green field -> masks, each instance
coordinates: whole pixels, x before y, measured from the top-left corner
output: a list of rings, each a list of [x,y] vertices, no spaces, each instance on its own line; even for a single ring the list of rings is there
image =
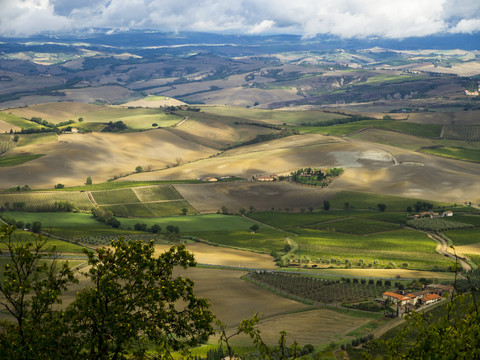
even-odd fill
[[[431,270],[437,266],[441,269],[446,269],[452,262],[438,254],[435,250],[436,243],[425,234],[410,230],[397,230],[366,236],[326,231],[302,229],[294,230],[299,236],[294,239],[298,243],[302,256],[306,256],[312,261],[319,259],[329,260],[333,258],[344,265],[346,259],[350,260],[352,266],[357,264],[361,258],[365,264],[379,262],[380,268],[389,266],[393,268],[406,267],[402,264],[408,264],[408,269]]]
[[[15,203],[25,203],[25,209],[32,211],[43,211],[51,209],[55,202],[62,201],[67,201],[72,203],[77,206],[81,210],[90,210],[93,206],[86,192],[56,192],[52,191],[46,192],[41,192],[33,191],[31,192],[4,193],[0,193],[0,206],[8,207],[4,204],[8,202],[11,207]]]
[[[35,221],[41,221],[43,230],[51,233],[56,236],[68,239],[72,239],[87,235],[97,236],[98,235],[127,235],[131,233],[136,233],[126,229],[115,229],[103,223],[96,221],[91,214],[81,213],[54,213],[44,212],[40,213],[32,212],[5,212],[1,214],[3,218],[12,218],[18,221],[22,221],[25,223],[32,223]]]
[[[153,202],[148,203],[144,203],[147,208],[151,211],[154,217],[168,216],[177,215],[183,215],[182,209],[184,208],[187,210],[187,214],[191,215],[199,212],[186,201],[184,200],[179,200],[177,201]]]
[[[19,134],[19,139],[17,143],[17,146],[24,146],[39,143],[44,143],[48,142],[57,141],[58,139],[58,135],[54,132],[45,132],[45,133],[23,134]]]
[[[480,162],[480,150],[476,150],[463,148],[459,147],[451,147],[444,146],[440,147],[427,149],[422,149],[421,152],[450,158],[459,160],[463,160],[476,162]]]
[[[20,128],[27,129],[38,129],[45,128],[45,126],[37,124],[37,123],[16,116],[3,111],[0,111],[0,120],[4,121]]]
[[[251,233],[249,230],[249,225],[240,230],[212,231],[192,232],[191,234],[199,238],[219,245],[250,250],[263,252],[267,253],[281,251],[287,243],[285,239],[285,233],[281,231],[265,227],[260,226],[260,229],[255,233]]]
[[[39,158],[45,155],[46,154],[25,155],[21,155],[1,156],[0,159],[0,167],[7,167],[20,165],[25,163]]]
[[[138,187],[134,189],[134,191],[140,200],[140,201],[145,202],[164,200],[169,200],[184,199],[181,195],[173,186],[169,185],[159,185],[161,186]]]
[[[144,204],[139,202],[134,204],[127,204],[105,205],[101,205],[100,207],[105,210],[112,211],[115,216],[126,217],[153,217],[152,213]]]
[[[444,217],[443,219],[447,221],[453,221],[460,222],[468,224],[471,224],[477,227],[480,227],[480,215],[476,215],[458,214],[456,213],[454,216],[450,217]]]
[[[453,244],[459,246],[464,245],[468,245],[478,243],[480,243],[480,228],[475,228],[473,229],[462,229],[443,231],[453,242]]]
[[[302,123],[319,123],[327,120],[349,118],[347,116],[340,114],[325,112],[316,110],[308,111],[277,111],[273,110],[251,109],[227,106],[209,106],[207,107],[200,107],[204,112],[214,114],[264,122],[277,125],[281,125],[285,123],[289,125],[298,125]]]
[[[333,208],[344,208],[346,202],[348,202],[350,207],[357,209],[371,209],[378,210],[377,204],[381,203],[386,204],[386,211],[405,211],[408,206],[413,206],[419,199],[414,199],[395,196],[379,194],[350,191],[342,191],[329,202]],[[451,205],[452,204],[440,203],[432,201],[426,201],[434,204],[434,206],[438,207]]]
[[[332,210],[327,212],[325,211],[318,212],[296,213],[272,212],[274,211],[246,213],[247,216],[258,221],[280,229],[288,229],[294,227],[307,225],[348,217],[348,216],[345,212]]]
[[[119,190],[96,191],[92,191],[92,194],[96,202],[100,205],[118,204],[129,203],[135,203],[140,202],[135,192],[131,189],[117,189]]]
[[[327,230],[339,232],[359,235],[363,235],[393,230],[397,229],[401,226],[394,224],[372,220],[360,219],[344,219],[342,220],[332,221],[306,226],[309,228],[320,230]]]
[[[412,123],[389,120],[364,120],[350,123],[322,127],[320,126],[309,126],[301,127],[299,130],[304,133],[319,133],[329,135],[344,136],[363,129],[372,127],[387,130],[397,131],[406,134],[431,138],[439,138],[441,130],[441,125],[423,124]]]
[[[181,184],[202,183],[202,181],[196,180],[167,180],[163,181],[109,181],[101,183],[94,183],[91,185],[85,185],[70,187],[61,190],[64,191],[92,191],[109,190],[122,189],[134,187],[138,187],[155,185],[170,184]]]

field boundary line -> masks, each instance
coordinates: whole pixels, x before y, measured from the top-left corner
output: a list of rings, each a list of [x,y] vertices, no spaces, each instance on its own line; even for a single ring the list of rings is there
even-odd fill
[[[96,208],[98,205],[98,204],[94,198],[92,192],[90,191],[88,191],[86,192],[89,199]]]

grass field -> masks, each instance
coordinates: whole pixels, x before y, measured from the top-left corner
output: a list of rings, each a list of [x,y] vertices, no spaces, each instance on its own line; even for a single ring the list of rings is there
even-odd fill
[[[365,120],[361,121],[338,125],[321,127],[316,127],[308,126],[299,128],[302,133],[319,133],[329,135],[343,136],[364,129],[373,127],[374,128],[396,131],[406,134],[431,138],[439,138],[441,130],[441,125],[427,124],[421,124],[387,120]]]
[[[144,202],[164,200],[170,200],[183,199],[179,192],[173,186],[169,185],[162,185],[158,186],[139,187],[132,189],[135,193],[140,201]]]
[[[68,239],[74,239],[79,237],[88,235],[92,236],[105,235],[126,235],[136,233],[125,228],[121,229],[115,229],[103,223],[96,221],[91,214],[79,213],[48,213],[44,212],[40,213],[32,212],[4,212],[1,217],[8,218],[13,218],[18,221],[22,221],[25,223],[32,223],[35,221],[40,221],[45,232],[51,232],[53,235]]]
[[[113,212],[115,216],[126,217],[153,217],[153,213],[147,208],[145,204],[139,202],[137,203],[127,204],[105,205],[99,206],[103,209]],[[170,215],[172,214],[167,214]]]
[[[45,143],[55,141],[59,140],[58,139],[58,135],[54,132],[48,132],[44,133],[24,134],[19,134],[19,139],[17,143],[17,146],[23,146],[40,143]]]
[[[108,190],[123,189],[127,188],[149,186],[153,185],[172,184],[181,184],[202,183],[201,181],[195,180],[164,180],[160,181],[111,181],[100,183],[94,183],[91,185],[86,185],[67,187],[61,191],[91,191]]]
[[[392,230],[398,229],[400,225],[377,221],[373,220],[359,219],[345,219],[343,220],[332,221],[330,222],[325,222],[308,226],[310,228],[320,230],[327,230],[358,235],[363,235]]]
[[[342,263],[347,259],[354,265],[362,259],[364,263],[372,263],[377,260],[380,266],[405,267],[403,264],[407,263],[409,268],[424,270],[432,270],[436,266],[445,270],[452,262],[435,252],[436,243],[424,234],[409,230],[398,230],[366,236],[316,230],[296,229],[299,236],[295,238],[295,242],[299,245],[302,256],[306,256],[313,260],[317,258],[329,260],[333,258]]]
[[[283,232],[269,228],[263,227],[260,224],[260,229],[255,233],[251,233],[248,226],[240,230],[214,231],[191,232],[191,234],[197,237],[219,245],[250,250],[263,252],[267,253],[281,251],[287,243],[285,239],[286,234]]]
[[[377,205],[381,203],[386,204],[386,211],[405,211],[408,206],[412,206],[419,200],[417,199],[406,198],[397,196],[349,191],[342,191],[330,201],[332,208],[343,208],[348,201],[350,207],[357,209],[372,209],[376,210],[378,209]],[[428,201],[426,202],[433,203],[435,207],[447,206],[451,204],[441,203],[433,201]]]
[[[46,246],[48,247],[55,246],[56,252],[61,253],[82,253],[83,247],[76,244],[61,240],[53,238],[48,238],[48,233],[44,231],[44,236],[47,240]],[[20,241],[29,242],[33,242],[32,234],[28,233],[22,231],[22,232],[17,231],[16,238]],[[6,250],[7,248],[5,244],[0,243],[0,250]]]
[[[421,152],[450,158],[459,160],[463,160],[476,162],[480,162],[480,150],[466,149],[467,148],[442,146],[442,147],[426,149],[422,149]]]
[[[140,202],[135,192],[131,189],[117,189],[119,190],[99,191],[92,191],[92,194],[96,202],[100,205],[118,204],[127,203],[133,203]]]
[[[2,120],[17,127],[25,129],[37,129],[46,128],[42,125],[40,125],[36,123],[14,115],[3,111],[0,111],[0,120]]]
[[[1,156],[0,159],[0,167],[4,167],[15,166],[23,164],[29,161],[31,161],[41,157],[45,155],[43,154],[36,154],[34,155],[21,155]]]
[[[191,215],[198,213],[196,209],[191,206],[187,201],[183,200],[172,200],[174,201],[157,202],[143,203],[152,213],[153,217],[169,216],[176,215],[183,215],[182,209],[184,208],[187,210],[187,214]]]
[[[283,229],[314,224],[325,221],[329,221],[347,217],[344,211],[335,211],[333,210],[328,212],[324,211],[320,212],[293,213],[268,211],[266,212],[259,212],[247,213],[246,215],[251,218],[277,228]]]
[[[454,245],[458,246],[467,245],[478,243],[480,243],[480,228],[475,228],[473,229],[464,229],[450,230],[443,232],[452,240]]]

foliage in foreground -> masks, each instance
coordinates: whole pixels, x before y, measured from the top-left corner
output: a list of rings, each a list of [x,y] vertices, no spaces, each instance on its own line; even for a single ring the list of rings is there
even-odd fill
[[[46,241],[40,235],[36,235],[31,242],[20,242],[15,239],[12,227],[3,226],[0,240],[8,247],[12,262],[4,268],[4,279],[0,284],[0,306],[11,316],[0,323],[0,352],[4,358],[14,359],[54,358],[122,359],[132,355],[137,358],[144,358],[152,344],[156,347],[156,354],[162,358],[170,358],[170,351],[185,349],[196,345],[213,333],[212,323],[213,315],[208,309],[209,305],[207,301],[196,296],[193,290],[193,280],[172,276],[175,265],[185,268],[195,266],[193,255],[187,252],[183,245],[173,247],[158,257],[154,257],[154,241],[145,244],[140,241],[128,241],[121,239],[112,241],[111,248],[100,248],[94,252],[85,250],[90,266],[88,272],[82,273],[92,284],[78,293],[73,302],[64,310],[57,310],[54,305],[61,303],[60,297],[70,284],[77,281],[66,263],[60,268],[53,254],[54,249],[45,249]]]

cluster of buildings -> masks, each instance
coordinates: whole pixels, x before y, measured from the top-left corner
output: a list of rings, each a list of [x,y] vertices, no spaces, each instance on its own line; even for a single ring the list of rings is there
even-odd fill
[[[417,291],[406,293],[404,291],[392,292],[387,292],[383,293],[382,298],[385,301],[402,308],[403,312],[404,311],[414,310],[415,306],[422,305],[429,305],[442,300],[446,292],[450,293],[454,290],[453,286],[437,284],[431,284],[426,286],[424,290]]]
[[[480,88],[480,81],[478,84],[478,89],[473,91],[466,90],[464,91],[466,96],[479,96]]]
[[[425,212],[421,212],[418,214],[416,214],[412,217],[415,218],[421,218],[428,217],[432,218],[447,217],[451,217],[453,216],[453,212],[451,211],[446,211],[441,214],[437,212],[429,211]]]

